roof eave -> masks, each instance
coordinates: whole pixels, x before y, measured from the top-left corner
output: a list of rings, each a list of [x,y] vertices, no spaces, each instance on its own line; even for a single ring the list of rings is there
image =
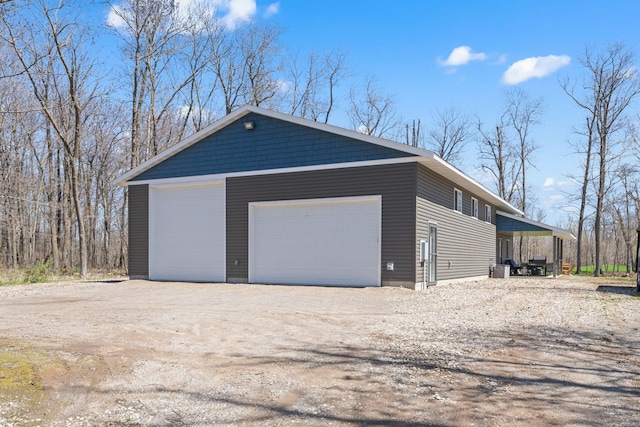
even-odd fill
[[[505,217],[510,218],[522,222],[544,228],[550,231],[552,236],[558,237],[567,240],[576,240],[576,238],[570,231],[562,229],[558,227],[553,226],[530,219],[511,214],[503,211],[497,211],[496,213]]]
[[[460,185],[461,188],[471,191],[476,195],[484,199],[488,202],[492,204],[498,209],[508,212],[515,215],[524,215],[524,213],[471,177],[445,161],[434,153],[430,152],[429,156],[422,156],[424,160],[420,162],[437,173],[445,177],[455,184]]]

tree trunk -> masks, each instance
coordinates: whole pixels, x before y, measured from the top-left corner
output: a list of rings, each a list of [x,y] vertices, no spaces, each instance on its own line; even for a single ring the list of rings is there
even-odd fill
[[[582,264],[582,246],[585,215],[587,200],[587,194],[590,176],[591,160],[591,155],[593,147],[593,130],[595,118],[595,114],[591,118],[586,119],[588,141],[587,144],[585,166],[581,190],[581,200],[578,223],[576,256],[576,274],[581,274]]]
[[[88,272],[87,263],[87,254],[85,222],[81,204],[79,190],[77,165],[71,161],[67,163],[70,170],[71,186],[71,192],[73,207],[76,214],[76,224],[78,228],[78,234],[80,266],[80,277],[86,277]]]
[[[607,143],[606,134],[601,131],[599,157],[599,174],[597,194],[596,208],[594,224],[595,232],[595,267],[594,276],[597,277],[601,275],[601,260],[602,232],[601,228],[602,220],[604,195],[605,189],[606,167],[606,161]]]

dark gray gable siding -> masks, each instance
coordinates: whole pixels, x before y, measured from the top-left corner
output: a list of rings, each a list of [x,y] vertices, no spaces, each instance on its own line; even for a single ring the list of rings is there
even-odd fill
[[[308,166],[327,164],[390,159],[413,156],[408,153],[288,122],[254,113],[250,113],[200,141],[181,151],[157,165],[135,177],[131,181],[238,172]],[[253,122],[255,129],[245,131],[244,122]]]
[[[463,193],[463,213],[455,212],[453,202],[455,185],[422,165],[418,165],[417,184],[417,218],[415,256],[417,269],[416,274],[421,281],[422,275],[422,267],[419,261],[419,241],[427,238],[429,221],[438,223],[438,281],[487,275],[489,270],[489,265],[495,261],[495,249],[496,233],[494,225],[485,221],[484,205],[489,204],[484,200],[459,188]],[[477,198],[479,202],[479,219],[473,218],[471,214],[471,197]],[[496,208],[492,205],[492,217]]]
[[[129,237],[128,252],[128,273],[131,278],[143,278],[147,280],[149,273],[149,185],[130,185],[128,188],[128,233]]]
[[[256,176],[228,178],[226,182],[227,238],[227,282],[246,282],[248,278],[248,206],[250,202],[378,195],[382,195],[382,272],[381,276],[383,285],[415,287],[414,243],[415,237],[415,182],[416,164],[411,163],[377,166]],[[386,262],[395,262],[395,271],[386,271]]]

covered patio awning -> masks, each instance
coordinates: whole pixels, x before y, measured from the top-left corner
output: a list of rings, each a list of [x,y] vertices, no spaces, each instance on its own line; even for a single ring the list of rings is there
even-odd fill
[[[562,272],[563,248],[563,242],[574,240],[577,238],[569,231],[498,210],[496,213],[496,233],[498,238],[497,247],[497,258],[502,262],[507,258],[513,258],[510,247],[513,245],[513,236],[551,236],[553,239],[553,255],[549,258],[545,256],[545,260],[552,261],[546,265],[551,265],[554,278]],[[503,242],[506,237],[507,245],[503,247]],[[507,244],[511,240],[511,245]]]
[[[565,240],[575,240],[576,238],[572,233],[566,230],[529,219],[510,214],[502,211],[496,211],[496,233],[514,236],[553,236]]]

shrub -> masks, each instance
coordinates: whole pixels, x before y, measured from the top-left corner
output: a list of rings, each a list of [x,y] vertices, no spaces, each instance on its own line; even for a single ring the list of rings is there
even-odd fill
[[[25,271],[23,279],[24,283],[39,283],[49,281],[48,272],[51,266],[51,260],[46,260],[48,261],[38,263]]]

